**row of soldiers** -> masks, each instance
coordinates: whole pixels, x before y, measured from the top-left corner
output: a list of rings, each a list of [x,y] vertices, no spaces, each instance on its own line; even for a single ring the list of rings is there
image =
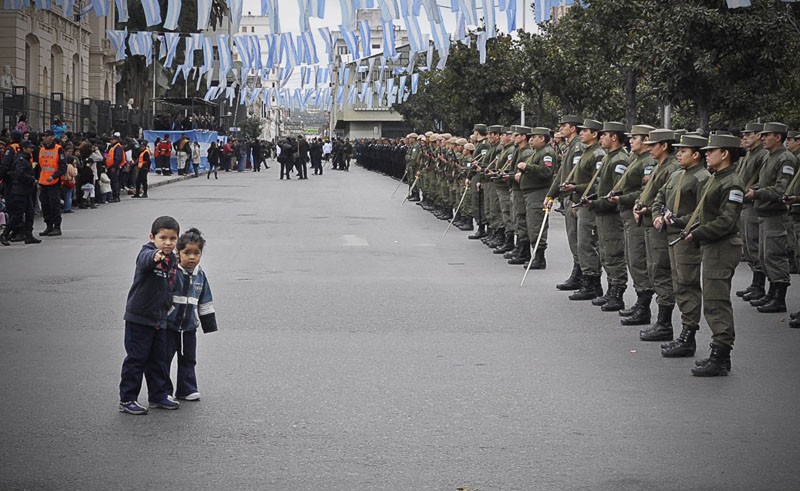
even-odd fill
[[[470,141],[447,134],[410,134],[405,138],[408,199],[463,230],[478,230],[468,238],[480,240],[513,263],[532,269],[545,269],[549,213],[562,211],[574,268],[567,280],[555,287],[572,293],[569,300],[585,300],[607,312],[620,312],[622,325],[644,325],[639,334],[642,341],[660,341],[663,357],[694,357],[701,312],[712,330],[711,356],[697,362],[691,373],[697,376],[728,375],[735,334],[730,292],[734,271],[743,256],[754,272],[751,286],[736,294],[763,312],[786,312],[790,245],[800,254],[800,219],[798,166],[800,135],[781,123],[749,123],[739,137],[720,131],[707,137],[700,133],[635,125],[628,132],[625,124],[564,116],[555,135],[549,128],[475,124]],[[631,276],[637,302],[627,309],[622,298]],[[683,328],[675,339],[672,317],[677,304]],[[655,322],[651,324],[651,303],[655,296],[658,310]],[[792,314],[791,327],[800,327],[800,312]],[[608,278],[606,290],[600,281],[603,270]]]

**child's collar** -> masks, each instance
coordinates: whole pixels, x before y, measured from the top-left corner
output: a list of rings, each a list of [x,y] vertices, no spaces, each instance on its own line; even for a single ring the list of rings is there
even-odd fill
[[[199,268],[199,263],[191,272],[187,271],[179,262],[178,267],[179,269],[185,273],[189,273],[192,275],[196,275]]]

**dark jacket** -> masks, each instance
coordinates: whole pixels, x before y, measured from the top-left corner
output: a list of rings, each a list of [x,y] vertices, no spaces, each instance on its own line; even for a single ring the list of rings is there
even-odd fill
[[[172,305],[172,295],[176,279],[177,265],[177,258],[173,252],[161,262],[155,263],[154,257],[157,250],[154,243],[150,242],[143,245],[136,261],[136,268],[133,282],[128,295],[124,320],[159,328],[165,328],[168,311]]]
[[[179,265],[173,296],[173,305],[168,314],[167,328],[171,330],[184,331],[195,331],[201,326],[205,334],[217,331],[217,326],[211,290],[206,275],[199,265],[192,271],[188,271]]]
[[[29,155],[21,151],[15,156],[11,173],[11,194],[16,195],[25,196],[34,192],[36,182],[35,171],[31,164]]]

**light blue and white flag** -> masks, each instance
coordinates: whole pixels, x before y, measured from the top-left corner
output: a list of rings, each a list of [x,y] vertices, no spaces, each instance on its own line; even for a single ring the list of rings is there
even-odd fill
[[[127,23],[129,19],[128,4],[128,0],[115,0],[115,2],[117,13],[117,18],[119,23]],[[72,10],[64,8],[64,12],[69,12]]]
[[[353,57],[354,60],[359,58],[358,45],[358,41],[354,32],[346,29],[344,25],[340,26],[341,30],[341,34],[345,42],[347,48]]]
[[[230,13],[230,18],[233,32],[239,32],[242,15],[243,0],[226,0]]]
[[[325,15],[325,0],[308,0],[308,4],[307,11],[309,16],[318,18],[322,19]]]
[[[493,0],[482,0],[484,15],[484,23],[488,34],[488,38],[492,38],[496,37],[496,25],[495,12]]]
[[[359,25],[361,48],[361,57],[367,57],[371,56],[371,35],[368,21],[366,19],[359,21]]]
[[[147,31],[142,31],[128,36],[128,43],[131,54],[134,55],[144,56],[146,60],[146,65],[149,66],[152,62],[152,50],[153,46],[152,33]]]
[[[399,8],[398,10],[397,0],[379,0],[379,3],[381,11],[381,19],[384,23],[389,21],[393,19],[399,19],[400,15]]]
[[[247,37],[240,35],[236,35],[234,38],[234,45],[239,55],[243,67],[248,68],[248,69],[252,67],[252,63],[250,57],[250,52]]]
[[[203,38],[203,55],[204,63],[200,70],[201,75],[213,70],[213,64],[214,60],[213,53],[213,43],[212,38],[207,36]]]
[[[197,21],[196,25],[198,30],[202,31],[207,29],[209,24],[210,15],[212,6],[212,0],[197,0]]]
[[[309,15],[307,10],[308,4],[308,0],[297,0],[299,16],[298,15],[300,29],[301,33],[310,29],[309,22]]]
[[[115,52],[115,60],[118,61],[124,60],[126,57],[125,47],[125,43],[127,35],[127,29],[122,30],[106,30],[107,36]]]
[[[177,28],[178,22],[180,15],[181,10],[182,0],[168,0],[168,6],[166,18],[163,27],[169,30],[174,30]]]
[[[220,67],[219,72],[219,81],[227,80],[227,75],[232,67],[232,57],[229,45],[229,35],[217,35],[216,37],[218,50]]]
[[[411,93],[412,95],[417,93],[419,80],[419,73],[413,73],[411,76]]]
[[[146,25],[149,27],[161,24],[162,22],[160,7],[158,0],[141,0],[141,4],[145,15]]]
[[[486,45],[488,38],[488,34],[484,31],[479,33],[477,37],[477,41],[479,53],[479,64],[486,64],[486,55],[487,57]]]
[[[177,48],[180,38],[179,33],[164,33],[164,43],[166,46],[166,60],[164,64],[165,67],[172,67]]]
[[[319,28],[318,31],[325,45],[326,54],[328,55],[328,64],[333,64],[333,58],[332,41],[330,29],[326,27],[322,28]]]
[[[411,54],[420,52],[424,50],[423,44],[423,40],[417,17],[411,16],[406,16],[404,20],[406,27],[409,40]]]

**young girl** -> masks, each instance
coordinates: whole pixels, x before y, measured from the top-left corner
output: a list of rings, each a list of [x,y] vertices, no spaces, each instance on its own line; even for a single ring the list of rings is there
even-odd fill
[[[205,334],[217,331],[217,327],[211,292],[206,276],[199,264],[205,244],[205,240],[197,228],[191,228],[179,237],[177,248],[179,261],[178,270],[173,296],[173,306],[167,314],[166,367],[168,374],[176,352],[178,354],[177,373],[174,396],[180,399],[195,401],[200,399],[200,393],[197,386],[195,370],[196,360],[196,330],[200,326]],[[168,394],[173,395],[173,384],[168,377],[165,389]]]

